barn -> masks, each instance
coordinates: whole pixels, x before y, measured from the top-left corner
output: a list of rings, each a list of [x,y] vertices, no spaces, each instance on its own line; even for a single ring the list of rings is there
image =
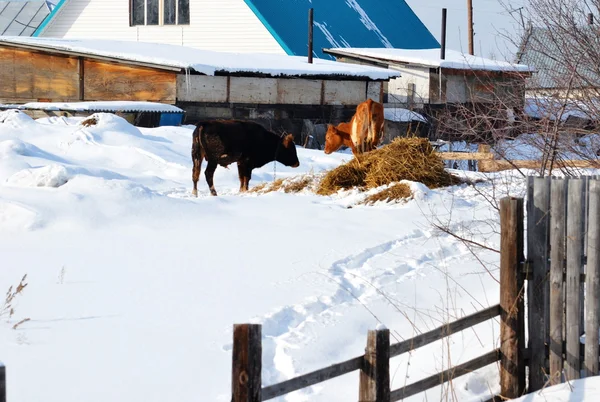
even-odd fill
[[[30,102],[119,101],[150,101],[174,105],[185,111],[186,123],[205,118],[240,118],[256,120],[269,126],[308,136],[316,124],[336,123],[351,116],[357,104],[369,98],[380,101],[383,93],[383,83],[400,74],[391,70],[377,67],[355,65],[319,59],[309,64],[306,57],[268,54],[247,54],[208,51],[173,45],[105,40],[74,40],[22,37],[0,37],[0,103],[22,104]]]
[[[38,37],[123,40],[173,44],[209,50],[252,53],[269,53],[307,56],[307,19],[309,7],[314,9],[315,34],[314,41],[315,57],[333,59],[320,50],[325,47],[353,46],[358,47],[390,47],[417,48],[440,47],[438,42],[414,13],[404,0],[334,0],[320,1],[304,0],[284,1],[262,0],[92,0],[51,0],[57,3],[43,23],[38,25],[32,35]]]

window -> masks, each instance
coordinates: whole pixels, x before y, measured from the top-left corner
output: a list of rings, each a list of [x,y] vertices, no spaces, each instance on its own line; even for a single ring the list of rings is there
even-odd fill
[[[190,19],[189,14],[189,0],[130,0],[130,26],[141,25],[176,25],[189,24]]]

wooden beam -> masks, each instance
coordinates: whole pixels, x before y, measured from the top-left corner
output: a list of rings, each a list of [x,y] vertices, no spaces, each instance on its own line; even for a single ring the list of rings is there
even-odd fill
[[[495,172],[513,169],[541,169],[541,162],[534,160],[515,160],[511,161],[501,160],[482,160],[479,164],[479,171],[484,172]],[[600,160],[565,160],[563,161],[555,161],[554,166],[555,169],[568,168],[600,168]]]
[[[586,335],[585,350],[585,376],[597,376],[599,372],[598,358],[599,350],[598,328],[600,327],[600,251],[599,247],[600,243],[600,182],[597,178],[589,181],[589,216],[587,260],[586,296],[585,300],[586,304],[586,309],[585,331]]]
[[[0,402],[6,402],[6,369],[3,363],[0,362]]]
[[[584,224],[582,211],[584,205],[583,201],[584,181],[579,178],[570,178],[568,182],[567,223],[566,243],[567,255],[566,274],[567,272],[566,293],[566,340],[567,344],[565,373],[569,381],[580,378],[580,358],[579,354],[580,338],[580,296],[580,278],[582,261],[583,243]]]
[[[352,359],[317,370],[307,374],[296,377],[286,381],[263,388],[262,395],[263,401],[275,398],[328,380],[361,369],[364,360],[364,356],[360,356]]]
[[[525,370],[521,351],[524,347],[523,294],[522,278],[519,274],[519,267],[523,259],[523,199],[508,197],[500,199],[501,239],[500,276],[500,295],[501,317],[500,346],[501,362],[500,375],[501,395],[507,399],[520,397],[523,393],[525,386]]]
[[[416,382],[407,386],[391,392],[390,397],[390,401],[399,401],[421,392],[425,391],[431,388],[444,383],[450,380],[472,372],[473,371],[482,368],[499,360],[499,350],[497,349],[479,357],[449,369]]]
[[[545,348],[547,328],[549,322],[546,318],[546,312],[550,303],[546,303],[548,291],[548,239],[550,197],[550,177],[529,177],[528,183],[529,188],[527,204],[527,218],[528,222],[527,241],[528,254],[527,259],[532,271],[532,279],[528,284],[528,312],[529,346],[532,350],[532,357],[529,372],[529,391],[533,392],[542,388],[544,384],[544,375],[546,371],[544,363],[545,357]]]
[[[359,397],[360,402],[390,402],[390,378],[389,361],[390,357],[389,350],[389,329],[383,329],[385,330],[369,331],[366,350],[363,363],[360,374]]]
[[[415,337],[390,346],[390,357],[394,357],[407,352],[439,340],[447,336],[471,327],[500,315],[500,305],[495,305],[486,309],[473,314]]]
[[[84,79],[85,79],[84,73],[85,75],[84,61],[83,57],[79,57],[78,59],[79,77],[79,100],[82,101],[85,99],[85,83]]]
[[[441,159],[446,160],[493,160],[495,155],[491,153],[475,152],[438,152],[437,154]]]
[[[232,365],[232,397],[231,402],[259,402],[262,400],[261,391],[261,374],[262,356],[261,333],[261,326],[254,324],[236,324],[234,327],[233,342]]]
[[[550,267],[550,309],[549,314],[550,318],[549,335],[550,340],[549,349],[549,365],[550,385],[555,385],[561,382],[563,366],[563,329],[564,297],[563,290],[565,258],[566,252],[565,246],[566,208],[567,197],[566,196],[566,186],[568,182],[565,178],[558,180],[552,180],[551,191],[551,201],[550,242],[551,246]]]

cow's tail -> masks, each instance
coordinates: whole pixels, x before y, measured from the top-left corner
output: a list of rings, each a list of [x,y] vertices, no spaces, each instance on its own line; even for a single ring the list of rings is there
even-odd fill
[[[375,149],[378,144],[379,140],[380,133],[379,132],[380,128],[377,126],[379,110],[378,106],[375,102],[371,102],[370,106],[368,126],[368,140],[369,150]]]
[[[201,163],[205,156],[205,152],[202,146],[201,141],[201,135],[204,128],[202,124],[198,124],[195,129],[192,136],[193,137],[192,142],[191,154],[193,165],[192,173],[193,189],[192,194],[197,197],[197,184],[199,179],[201,168]]]

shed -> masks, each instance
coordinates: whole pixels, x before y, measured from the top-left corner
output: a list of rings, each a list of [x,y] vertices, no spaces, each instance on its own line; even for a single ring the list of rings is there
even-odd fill
[[[369,98],[381,101],[383,94],[383,83],[401,73],[377,67],[356,65],[317,59],[310,65],[305,57],[268,54],[231,53],[208,51],[174,45],[105,40],[87,40],[11,37],[0,37],[0,103],[99,101],[149,101],[176,105],[186,112],[186,121],[191,122],[204,118],[242,118],[253,119],[297,133],[302,130],[305,119],[324,123],[337,122],[352,115],[357,104]]]
[[[505,103],[519,102],[515,106],[523,107],[525,78],[532,72],[528,66],[489,59],[447,49],[443,60],[439,48],[414,50],[408,49],[394,49],[380,48],[376,49],[358,48],[334,48],[324,50],[324,52],[335,56],[337,61],[384,67],[401,72],[401,76],[390,81],[385,91],[387,103],[397,103],[421,109],[425,104],[468,103],[486,103],[500,100]]]

